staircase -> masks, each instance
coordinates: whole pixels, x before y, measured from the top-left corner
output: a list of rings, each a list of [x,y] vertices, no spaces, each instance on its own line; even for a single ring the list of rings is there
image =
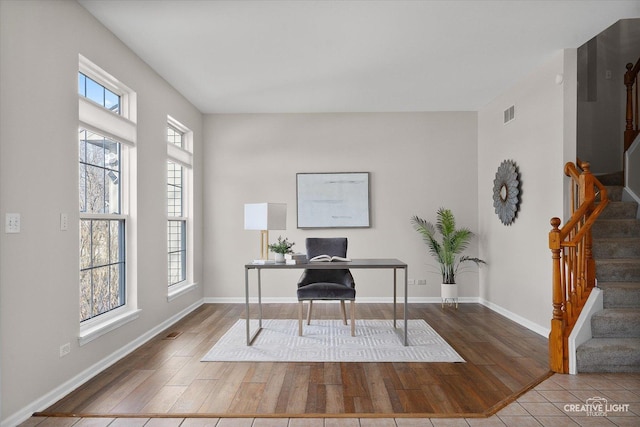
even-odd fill
[[[617,174],[612,177],[599,177],[600,181],[606,186],[609,197],[609,204],[595,223],[593,229],[593,256],[596,262],[596,273],[599,288],[603,291],[603,301],[604,309],[594,314],[591,320],[592,338],[577,348],[577,372],[640,372],[640,220],[636,219],[638,205],[634,202],[622,202],[621,175]]]

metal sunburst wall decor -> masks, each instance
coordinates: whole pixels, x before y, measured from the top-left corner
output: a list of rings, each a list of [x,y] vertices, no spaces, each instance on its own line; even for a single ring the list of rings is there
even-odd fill
[[[519,208],[520,200],[520,181],[518,169],[515,163],[511,160],[504,160],[499,166],[495,176],[493,190],[493,205],[500,220],[504,225],[511,225],[515,219]]]

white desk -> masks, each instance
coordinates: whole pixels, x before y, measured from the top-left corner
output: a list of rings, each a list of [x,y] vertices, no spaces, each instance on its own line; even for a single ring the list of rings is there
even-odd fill
[[[349,262],[311,262],[303,264],[296,264],[290,265],[282,263],[258,264],[250,263],[245,265],[245,290],[246,312],[246,325],[247,345],[251,345],[256,337],[262,329],[262,320],[263,316],[262,312],[261,293],[261,271],[275,269],[393,269],[393,307],[394,327],[396,327],[397,273],[398,268],[404,270],[404,311],[403,344],[407,347],[408,291],[408,268],[406,263],[396,259],[353,259]],[[257,270],[257,284],[259,316],[259,321],[258,328],[252,335],[250,325],[251,320],[249,299],[250,295],[249,290],[249,270]]]

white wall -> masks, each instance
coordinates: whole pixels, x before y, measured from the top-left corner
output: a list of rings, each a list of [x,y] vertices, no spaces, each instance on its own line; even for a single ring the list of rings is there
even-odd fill
[[[576,50],[568,50],[559,53],[535,70],[526,78],[481,109],[478,114],[479,223],[481,247],[480,255],[492,266],[480,271],[480,297],[492,305],[548,330],[551,316],[551,256],[548,245],[549,220],[555,216],[563,218],[565,210],[563,200],[566,182],[562,169],[566,161],[575,161],[576,97]],[[493,181],[497,168],[504,159],[514,160],[519,167],[521,182],[521,210],[512,226],[503,226],[494,211],[492,197]],[[515,104],[516,119],[507,125],[503,125],[503,110]],[[565,77],[562,84],[555,83],[558,75]]]
[[[45,408],[28,406],[35,402],[46,403],[42,399],[56,389],[164,322],[202,300],[202,287],[168,303],[166,271],[166,119],[168,114],[190,127],[195,133],[196,251],[201,252],[201,179],[202,115],[190,104],[74,1],[0,1],[0,201],[0,217],[9,212],[20,212],[22,221],[21,234],[0,234],[0,270],[1,404],[3,422],[18,414]],[[138,304],[142,311],[138,319],[81,347],[77,340],[79,331],[78,236],[78,132],[77,70],[80,53],[136,91],[138,96],[137,205],[137,253],[128,253],[129,261],[137,257]],[[60,231],[59,216],[63,212],[70,214],[70,231]],[[59,358],[59,346],[71,342],[71,354]],[[202,263],[196,260],[195,281],[202,281]]]
[[[243,230],[243,204],[259,202],[284,202],[288,205],[287,231],[271,231],[271,242],[281,234],[296,243],[294,250],[304,252],[304,238],[314,236],[345,236],[349,238],[349,256],[356,258],[399,258],[409,265],[409,279],[428,279],[428,286],[411,286],[410,296],[416,298],[439,297],[440,275],[430,273],[438,270],[419,235],[408,221],[415,214],[434,222],[436,211],[441,205],[452,209],[460,225],[477,231],[477,124],[475,111],[449,113],[207,115],[204,122],[205,206],[205,295],[213,300],[242,300],[244,293],[244,264],[259,255],[259,232]],[[372,227],[364,229],[301,230],[296,228],[296,172],[345,172],[371,172]],[[392,273],[354,270],[359,300],[390,300]],[[300,272],[271,271],[263,275],[264,297],[295,300],[295,284]],[[460,277],[462,296],[478,296],[478,275],[475,271]],[[478,254],[475,240],[468,253]]]

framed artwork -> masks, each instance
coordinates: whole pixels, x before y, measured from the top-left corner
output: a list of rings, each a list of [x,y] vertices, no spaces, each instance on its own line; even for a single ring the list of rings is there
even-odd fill
[[[297,194],[297,228],[357,228],[370,227],[370,177],[368,172],[348,172],[344,173],[300,173],[296,174]]]

